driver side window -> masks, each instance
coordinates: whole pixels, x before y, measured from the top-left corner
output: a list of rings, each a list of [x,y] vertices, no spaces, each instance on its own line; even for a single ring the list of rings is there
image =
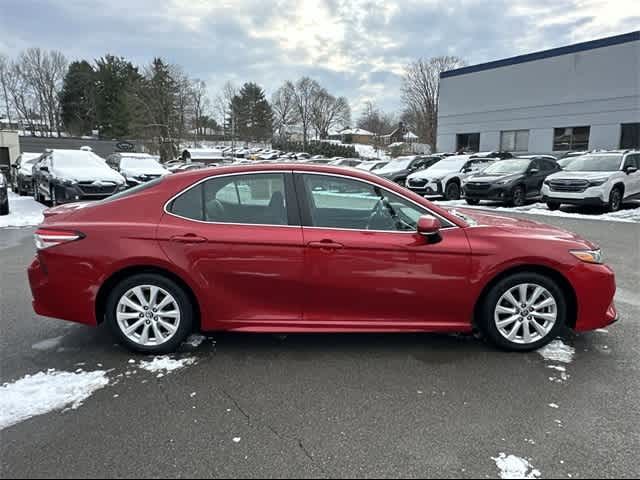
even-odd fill
[[[313,227],[361,230],[396,231],[415,231],[419,217],[430,213],[426,210],[403,198],[377,186],[362,181],[326,175],[302,174]]]

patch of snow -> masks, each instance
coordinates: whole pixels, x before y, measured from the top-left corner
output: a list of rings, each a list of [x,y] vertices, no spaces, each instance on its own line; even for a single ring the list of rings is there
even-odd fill
[[[561,366],[551,365],[547,367],[547,368],[559,371],[560,372],[566,372],[566,368]]]
[[[10,191],[8,192],[9,204],[9,215],[0,216],[0,228],[13,227],[22,227],[39,225],[44,219],[43,212],[46,207],[36,201],[31,197],[22,197]]]
[[[559,409],[559,405],[558,405],[554,403],[552,403],[548,404],[549,407],[555,409]]]
[[[566,345],[561,339],[556,339],[546,346],[538,350],[538,352],[546,361],[558,362],[568,364],[572,362],[575,354],[575,350],[572,346]]]
[[[196,348],[200,346],[206,339],[206,337],[200,334],[191,334],[184,343],[194,348]]]
[[[181,359],[173,359],[166,356],[156,357],[151,361],[140,361],[139,367],[153,373],[163,372],[166,373],[174,371],[196,363],[196,358],[192,357]]]
[[[527,205],[520,207],[506,207],[493,204],[468,205],[465,200],[446,201],[437,199],[432,201],[442,207],[456,207],[468,209],[491,210],[501,212],[524,213],[534,215],[552,216],[556,217],[580,219],[621,222],[630,223],[640,223],[640,207],[620,210],[618,212],[604,213],[585,213],[571,212],[560,210],[552,211],[547,208],[546,204],[538,203]]]
[[[375,149],[372,145],[360,144],[351,144],[355,148],[358,153],[360,157],[373,158],[384,160],[389,160],[392,158],[383,150],[378,150],[377,153]],[[348,144],[344,146],[349,146]]]
[[[239,443],[241,441],[241,437],[234,437],[233,440],[234,443]]]
[[[69,407],[75,410],[96,391],[108,385],[109,381],[105,371],[82,372],[78,373],[56,371],[52,369],[45,372],[40,372],[34,375],[28,375],[12,383],[7,383],[0,387],[0,430],[11,426],[33,417]]]
[[[609,330],[605,329],[596,329],[595,331],[598,333],[602,333],[607,334],[609,333]]]
[[[532,466],[529,461],[514,455],[507,455],[504,453],[500,453],[498,457],[492,458],[495,462],[501,479],[535,479],[541,477],[541,472]]]
[[[61,342],[64,337],[62,336],[57,337],[43,340],[32,345],[32,349],[42,351],[51,350],[57,348]],[[79,366],[83,366],[86,364],[82,363],[83,364],[76,364]]]

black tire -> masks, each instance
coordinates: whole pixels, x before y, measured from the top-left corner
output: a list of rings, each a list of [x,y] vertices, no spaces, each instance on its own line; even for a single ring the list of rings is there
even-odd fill
[[[0,205],[0,216],[8,215],[10,213],[9,210],[9,204],[8,200],[1,204]]]
[[[454,181],[450,181],[446,186],[444,196],[445,200],[459,200],[461,196],[461,192],[460,185]]]
[[[514,189],[512,193],[512,198],[510,204],[516,207],[520,207],[524,205],[526,201],[526,195],[524,187],[521,185],[517,185]]]
[[[621,209],[623,195],[622,193],[622,189],[617,186],[612,189],[610,194],[608,203],[607,208],[609,212],[615,212]]]
[[[480,200],[476,199],[465,198],[466,202],[470,205],[478,205],[480,202]]]
[[[480,318],[478,318],[478,326],[486,338],[494,345],[503,350],[518,352],[525,352],[539,349],[552,341],[567,327],[567,303],[564,293],[554,280],[546,276],[536,273],[528,273],[524,272],[507,276],[495,284],[486,295],[480,310]],[[494,319],[494,313],[499,300],[508,290],[523,283],[539,285],[543,287],[553,296],[557,306],[557,314],[556,323],[546,336],[533,343],[521,344],[509,340],[500,333]]]
[[[555,211],[559,209],[561,205],[560,203],[556,202],[547,202],[546,204],[548,209],[551,211]]]
[[[193,331],[194,321],[194,307],[187,293],[175,282],[161,275],[150,273],[143,273],[134,275],[121,281],[108,296],[105,308],[105,320],[117,340],[128,349],[134,352],[151,355],[161,355],[175,352],[179,347]],[[180,323],[174,336],[165,343],[158,346],[143,346],[127,338],[118,325],[116,314],[118,302],[125,293],[139,285],[152,285],[162,288],[174,297],[180,310]]]

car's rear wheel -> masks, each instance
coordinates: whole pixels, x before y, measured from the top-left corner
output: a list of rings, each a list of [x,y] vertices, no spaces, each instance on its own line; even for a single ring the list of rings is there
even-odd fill
[[[0,204],[0,215],[7,215],[10,213],[9,210],[9,205],[8,198],[4,203]]]
[[[447,184],[445,191],[445,199],[448,200],[459,200],[461,195],[460,186],[457,182],[453,181],[452,181]]]
[[[466,202],[470,205],[477,205],[481,202],[477,199],[465,198]]]
[[[107,300],[105,316],[110,328],[121,343],[131,350],[147,354],[162,354],[174,352],[193,330],[193,305],[184,290],[172,280],[160,275],[148,273],[135,275],[124,280],[114,288]]]
[[[611,212],[615,212],[619,210],[621,206],[622,202],[622,190],[618,187],[614,187],[610,194],[608,206],[608,210]]]
[[[519,273],[504,278],[491,288],[486,297],[482,307],[479,325],[489,340],[500,348],[512,351],[528,351],[538,349],[553,340],[566,324],[567,306],[562,290],[551,278],[537,273]]]
[[[547,208],[551,211],[555,211],[559,209],[561,205],[560,203],[556,202],[547,202]]]

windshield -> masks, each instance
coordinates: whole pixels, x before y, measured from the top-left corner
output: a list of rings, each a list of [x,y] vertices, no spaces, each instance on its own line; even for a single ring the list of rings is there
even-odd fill
[[[380,172],[386,171],[390,171],[403,170],[409,168],[410,164],[416,157],[400,157],[390,161],[387,165],[378,170]]]
[[[445,158],[439,161],[431,167],[426,170],[428,171],[459,171],[466,164],[470,157],[458,157],[454,156],[454,157]]]
[[[67,151],[61,152],[53,151],[52,164],[54,167],[81,168],[107,168],[105,161],[100,157],[90,152],[80,151]]]
[[[565,167],[565,171],[584,171],[607,172],[616,171],[620,169],[623,156],[616,153],[616,155],[586,155],[575,158]]]
[[[154,158],[150,157],[124,157],[121,161],[121,168],[139,168],[143,169],[145,168],[156,169],[161,166]]]
[[[518,160],[506,160],[497,162],[491,165],[484,170],[483,174],[490,175],[504,175],[520,173],[524,173],[530,164],[530,160],[524,159]]]

